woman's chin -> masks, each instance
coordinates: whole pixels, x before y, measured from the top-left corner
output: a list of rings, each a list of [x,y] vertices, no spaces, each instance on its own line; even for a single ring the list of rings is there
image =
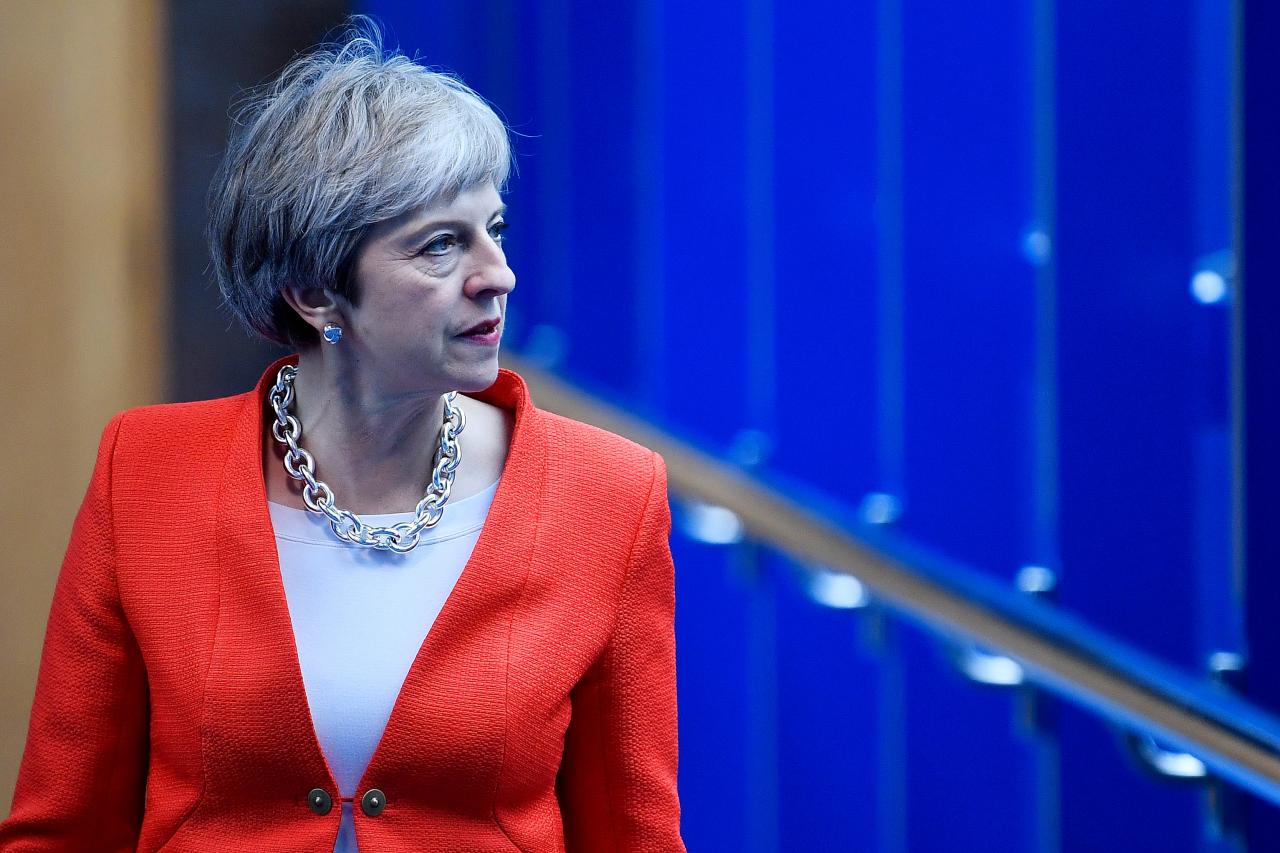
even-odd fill
[[[486,364],[471,366],[464,370],[460,370],[455,373],[455,389],[462,392],[474,392],[486,390],[496,382],[499,368],[498,361],[495,357]]]

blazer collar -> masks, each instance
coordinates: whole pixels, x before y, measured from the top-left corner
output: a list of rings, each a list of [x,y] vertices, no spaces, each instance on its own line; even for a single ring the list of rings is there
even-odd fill
[[[448,730],[464,713],[505,700],[507,635],[497,628],[506,625],[523,589],[537,531],[538,507],[543,499],[547,453],[546,420],[532,402],[525,381],[515,372],[501,368],[496,382],[486,390],[466,395],[514,411],[515,423],[507,459],[485,523],[468,562],[413,661],[361,785],[393,785],[387,780],[405,769],[399,759],[431,743],[433,732]],[[244,400],[233,426],[218,499],[218,554],[222,583],[219,642],[233,644],[218,651],[257,675],[264,719],[270,720],[274,745],[295,757],[300,795],[320,784],[335,795],[338,790],[318,742],[306,697],[268,509],[262,460],[268,413],[264,398],[282,364],[297,364],[296,354],[273,362]],[[494,761],[501,762],[501,744],[496,744]],[[476,666],[477,661],[500,661],[494,666]]]

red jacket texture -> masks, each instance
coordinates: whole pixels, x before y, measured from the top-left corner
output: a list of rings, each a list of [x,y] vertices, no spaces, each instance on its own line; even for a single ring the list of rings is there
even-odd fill
[[[55,589],[26,746],[10,816],[0,826],[0,851],[332,851],[340,823],[338,792],[311,723],[269,517],[262,469],[266,391],[283,359],[266,370],[255,391],[225,399],[130,409],[109,422]],[[672,567],[665,467],[660,456],[616,435],[537,409],[519,375],[503,369],[493,387],[470,396],[513,410],[517,418],[508,459],[475,550],[412,664],[378,746],[355,794],[354,826],[361,851],[683,851],[679,831]],[[383,811],[371,815],[360,808],[361,796],[374,787],[386,795]],[[325,815],[310,809],[307,795],[319,787],[335,800]]]

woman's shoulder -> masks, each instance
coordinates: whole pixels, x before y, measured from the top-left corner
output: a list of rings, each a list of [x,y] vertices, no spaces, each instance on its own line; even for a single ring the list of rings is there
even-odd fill
[[[110,421],[115,427],[117,452],[133,449],[148,450],[157,445],[192,449],[207,445],[211,440],[225,436],[241,413],[252,392],[203,400],[151,404],[124,409]]]
[[[589,423],[577,420],[552,412],[543,411],[553,442],[560,443],[578,453],[595,458],[611,459],[617,466],[648,472],[651,466],[652,450],[630,439]]]
[[[113,482],[112,490],[152,496],[161,493],[168,482],[184,478],[189,484],[222,469],[217,461],[226,459],[232,428],[244,413],[250,393],[215,399],[145,405],[121,410],[107,422],[102,431],[92,479]]]
[[[573,488],[588,491],[595,500],[620,500],[627,505],[635,503],[639,509],[646,503],[657,478],[661,477],[665,488],[665,468],[660,456],[637,442],[594,425],[544,411],[547,422],[550,455],[548,469],[554,478],[571,480]]]

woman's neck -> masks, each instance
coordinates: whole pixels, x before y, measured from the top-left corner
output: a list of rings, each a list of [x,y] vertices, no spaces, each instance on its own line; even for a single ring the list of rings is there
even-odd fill
[[[411,393],[394,392],[381,387],[369,377],[347,368],[341,376],[317,354],[301,355],[291,411],[304,427],[299,443],[316,461],[315,475],[333,490],[337,505],[358,514],[408,512],[417,506],[431,477],[444,411],[444,390],[416,390]],[[459,439],[463,460],[456,472],[450,498],[459,500],[484,489],[496,479],[505,460],[507,441],[494,433],[493,408],[460,394],[454,400],[467,417],[466,429]],[[270,436],[264,458],[268,497],[277,502],[302,507],[301,482],[293,480],[283,468],[284,447]],[[494,470],[495,450],[500,458]]]

